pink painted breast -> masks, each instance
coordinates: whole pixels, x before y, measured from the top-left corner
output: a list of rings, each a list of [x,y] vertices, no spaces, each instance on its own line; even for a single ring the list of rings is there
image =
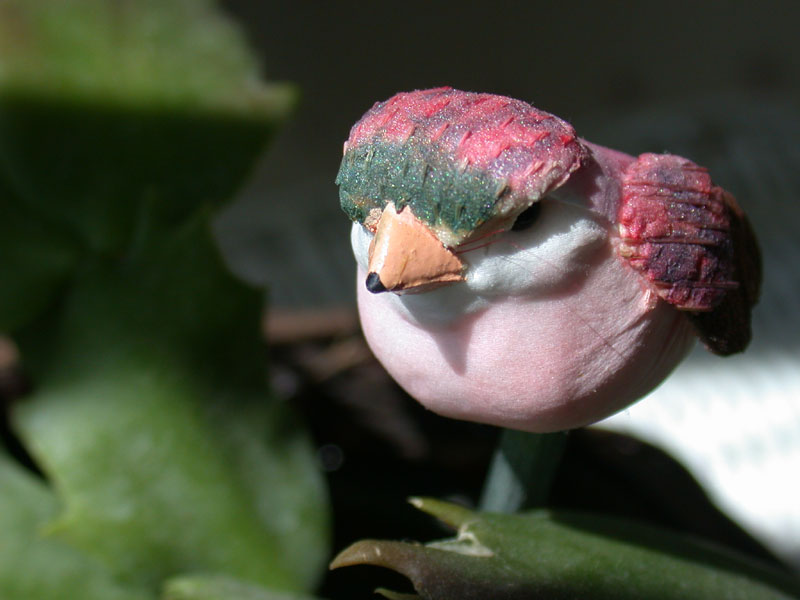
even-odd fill
[[[363,287],[363,270],[358,275],[359,311],[365,335],[373,351],[395,380],[424,406],[444,416],[536,432],[572,429],[601,419],[634,402],[661,382],[682,358],[695,340],[689,323],[683,315],[665,303],[649,297],[636,274],[621,263],[610,248],[583,281],[576,280],[574,293],[554,293],[549,297],[530,300],[508,297],[491,302],[487,307],[440,326],[421,325],[397,310],[397,297],[370,294]]]

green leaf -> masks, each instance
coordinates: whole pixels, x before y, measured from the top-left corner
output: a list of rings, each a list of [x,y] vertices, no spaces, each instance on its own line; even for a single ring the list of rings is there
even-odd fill
[[[263,349],[258,336],[261,298],[228,275],[210,236],[207,213],[172,236],[154,237],[135,260],[99,261],[82,269],[56,314],[19,336],[20,347],[36,386],[35,394],[14,406],[15,429],[52,481],[64,504],[65,512],[48,527],[52,533],[104,561],[117,576],[156,588],[163,579],[182,572],[221,572],[283,590],[307,590],[319,576],[327,549],[327,498],[307,436],[287,406],[276,403],[264,392]]]
[[[459,530],[456,538],[425,545],[385,541],[360,541],[334,558],[331,568],[361,564],[369,564],[391,568],[408,577],[424,600],[511,599],[549,598],[683,600],[736,600],[781,599],[800,598],[800,583],[787,575],[720,548],[649,526],[618,519],[542,510],[516,515],[472,512],[460,507],[433,500],[416,500],[417,506]]]
[[[55,515],[58,509],[57,499],[42,481],[36,479],[16,465],[0,449],[0,561],[0,597],[4,600],[60,600],[66,597],[88,600],[146,600],[154,597],[142,591],[125,587],[115,580],[103,565],[62,542],[47,535],[42,530],[42,526]]]
[[[272,117],[276,111],[285,110],[288,90],[282,86],[266,86],[259,81],[260,69],[238,28],[216,8],[217,2],[210,0],[4,0],[0,5],[0,83],[4,88],[67,101],[89,99],[115,105],[162,107],[172,106],[190,110],[206,110]]]
[[[317,600],[311,596],[274,591],[257,585],[221,575],[189,575],[178,577],[167,582],[164,587],[163,600]]]
[[[240,184],[275,129],[294,103],[295,91],[287,85],[268,85],[259,81],[257,67],[239,32],[206,0],[3,0],[0,4],[0,174],[25,206],[49,222],[58,223],[93,252],[116,254],[132,244],[142,220],[175,226],[201,204],[228,198]]]
[[[11,200],[11,195],[0,182],[0,331],[11,333],[42,312],[53,299],[72,273],[79,258],[80,252],[76,241],[55,228],[29,214]]]

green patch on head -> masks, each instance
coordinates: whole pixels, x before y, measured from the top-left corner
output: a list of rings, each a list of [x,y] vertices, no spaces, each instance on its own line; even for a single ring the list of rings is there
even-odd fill
[[[470,233],[495,216],[495,206],[505,186],[503,182],[482,171],[472,168],[461,169],[451,158],[439,152],[433,147],[416,142],[412,140],[402,145],[381,141],[349,148],[345,154],[336,182],[340,187],[340,197],[342,209],[352,221],[362,223],[372,209],[383,209],[387,203],[393,202],[398,210],[408,205],[417,217],[435,230],[447,230],[460,239],[466,238]]]

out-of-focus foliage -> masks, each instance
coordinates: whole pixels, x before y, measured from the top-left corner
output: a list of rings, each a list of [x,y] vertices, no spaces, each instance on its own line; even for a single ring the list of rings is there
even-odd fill
[[[61,600],[67,596],[87,600],[145,600],[152,597],[145,592],[121,586],[100,562],[76,552],[66,544],[43,534],[42,526],[58,512],[58,499],[45,484],[13,463],[8,457],[0,452],[0,562],[0,594],[4,600]]]
[[[301,589],[319,573],[325,550],[324,490],[316,474],[316,465],[301,426],[263,392],[263,356],[257,335],[260,298],[225,273],[216,249],[212,247],[204,214],[175,235],[152,240],[134,262],[101,261],[84,267],[64,299],[57,320],[19,337],[31,372],[39,383],[35,392],[14,407],[16,428],[63,498],[64,512],[47,530],[106,562],[115,574],[126,580],[155,584],[172,574],[187,571],[220,571],[284,589]]]
[[[260,83],[257,68],[237,31],[207,1],[51,0],[0,0],[0,174],[13,194],[8,200],[22,205],[93,252],[120,252],[134,242],[141,221],[174,224],[186,218],[200,203],[225,199],[241,184],[255,157],[292,106],[295,94],[291,86]]]
[[[265,84],[260,76],[260,69],[237,27],[216,9],[214,0],[1,0],[0,5],[0,80],[7,92],[51,96],[60,103],[85,100],[140,109],[145,106],[160,109],[174,107],[182,112],[208,110],[230,113],[238,112],[248,119],[266,117],[272,119],[289,108],[291,93],[286,87]]]
[[[4,457],[0,472],[0,594],[3,600],[58,597],[130,599],[155,597],[167,579],[186,573],[214,573],[289,593],[311,589],[321,573],[327,553],[327,496],[303,425],[267,392],[259,330],[262,296],[229,276],[210,235],[211,205],[231,197],[291,106],[294,93],[290,87],[264,84],[238,30],[206,0],[0,0],[0,331],[13,333],[34,391],[10,406],[12,427],[46,477],[39,481]]]
[[[458,506],[433,500],[416,500],[415,505],[458,530],[457,538],[426,544],[366,540],[355,544],[341,553],[333,562],[334,567],[369,564],[391,568],[409,577],[421,599],[430,600],[562,598],[608,599],[697,600],[739,599],[743,600],[800,598],[800,581],[719,548],[649,526],[613,518],[541,510],[513,515],[493,513],[476,513]]]
[[[70,275],[75,267],[81,252],[78,242],[58,227],[32,215],[25,207],[13,201],[11,192],[5,186],[0,178],[0,331],[14,331],[44,310],[47,304]]]
[[[250,583],[224,576],[214,575],[190,575],[176,578],[167,582],[164,587],[163,600],[316,600],[311,596],[278,592]]]

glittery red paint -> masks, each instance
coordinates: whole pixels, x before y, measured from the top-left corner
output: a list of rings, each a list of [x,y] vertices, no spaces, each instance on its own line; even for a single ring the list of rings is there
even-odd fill
[[[695,311],[709,311],[719,304],[728,290],[737,288],[739,284],[734,278],[734,259],[730,233],[730,212],[724,198],[725,191],[713,185],[707,171],[688,160],[672,155],[643,154],[626,170],[623,180],[623,194],[618,217],[622,243],[621,254],[654,285],[659,296],[681,309]]]
[[[579,166],[585,152],[570,125],[562,120],[521,101],[498,95],[473,93],[444,88],[399,93],[385,102],[377,103],[352,129],[347,147],[352,148],[380,139],[386,142],[404,144],[413,136],[422,142],[435,144],[441,153],[449,156],[462,170],[469,167],[487,171],[515,191],[530,188],[532,197],[543,191],[534,179],[559,173],[558,185]]]

